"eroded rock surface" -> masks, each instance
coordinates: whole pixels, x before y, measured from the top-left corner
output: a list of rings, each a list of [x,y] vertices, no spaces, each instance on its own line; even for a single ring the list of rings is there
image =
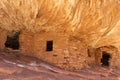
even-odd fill
[[[119,80],[120,78],[120,69],[115,68],[103,67],[97,66],[95,65],[94,64],[92,68],[86,68],[79,70],[72,72],[74,71],[66,71],[62,69],[55,67],[54,67],[51,65],[35,58],[21,55],[19,54],[14,53],[10,53],[0,52],[0,80]]]

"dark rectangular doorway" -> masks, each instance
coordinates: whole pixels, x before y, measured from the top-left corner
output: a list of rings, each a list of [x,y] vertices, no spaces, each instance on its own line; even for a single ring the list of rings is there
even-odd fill
[[[46,51],[53,51],[53,41],[47,41],[46,46]]]
[[[109,66],[109,61],[111,56],[110,55],[110,54],[104,51],[102,53],[102,59],[101,60],[102,66]]]

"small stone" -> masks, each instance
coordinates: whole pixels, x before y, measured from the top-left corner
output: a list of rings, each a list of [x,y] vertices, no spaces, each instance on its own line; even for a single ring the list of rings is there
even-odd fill
[[[16,72],[16,70],[7,69],[3,68],[0,68],[0,73],[3,74],[12,74]]]
[[[118,78],[116,78],[112,80],[120,80],[120,77],[116,77]]]
[[[102,77],[108,77],[108,74],[101,74]]]

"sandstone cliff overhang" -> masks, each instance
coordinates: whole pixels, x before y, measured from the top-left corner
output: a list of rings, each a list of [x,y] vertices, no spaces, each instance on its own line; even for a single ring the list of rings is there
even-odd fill
[[[1,0],[0,3],[0,27],[7,30],[12,31],[12,30],[19,31],[23,29],[27,29],[28,31],[35,32],[61,32],[69,34],[70,36],[74,36],[76,39],[80,40],[88,46],[98,47],[105,42],[110,38],[110,42],[108,43],[106,43],[106,45],[111,44],[116,45],[115,42],[119,42],[118,36],[119,32],[117,30],[119,29],[120,19],[120,7],[119,0]],[[111,40],[111,36],[114,37],[112,36],[116,37],[113,39],[112,37],[112,43]],[[117,41],[116,39],[117,37]]]

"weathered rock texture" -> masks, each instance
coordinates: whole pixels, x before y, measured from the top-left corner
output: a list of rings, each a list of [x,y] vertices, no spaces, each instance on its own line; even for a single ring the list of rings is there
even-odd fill
[[[7,38],[7,31],[0,28],[0,50],[4,49],[5,47],[5,45],[4,45]]]
[[[106,51],[110,54],[112,58],[110,64],[112,65],[120,66],[119,60],[117,60],[118,65],[114,63],[115,59],[119,59],[120,57],[120,42],[119,37],[120,31],[119,33],[120,19],[120,7],[119,0],[48,0],[1,0],[0,3],[0,25],[1,29],[4,29],[10,32],[13,31],[17,32],[20,31],[19,39],[20,47],[20,52],[24,54],[34,56],[58,66],[71,69],[74,68],[81,68],[90,64],[100,63],[102,50]],[[53,42],[53,51],[46,51],[46,42],[50,40],[54,41]],[[3,48],[5,40],[4,41],[1,37],[2,42],[0,42],[0,44]],[[113,47],[109,49],[110,45],[114,46]],[[108,49],[105,47],[104,46],[108,46]],[[100,49],[98,51],[98,53],[96,49]],[[111,49],[113,49],[113,52],[111,52]],[[100,60],[96,60],[96,56],[98,59]]]
[[[101,61],[100,61],[102,57],[102,51],[106,52],[107,54],[108,52],[110,56],[109,63],[110,66],[119,67],[120,67],[120,55],[118,51],[118,49],[113,46],[102,46],[104,47],[97,48],[95,54],[95,60],[97,64],[101,65]]]
[[[43,60],[51,63],[61,67],[64,68],[70,69],[75,68],[81,68],[86,65],[88,64],[86,63],[85,62],[87,58],[87,50],[80,41],[76,40],[73,38],[68,36],[68,35],[61,33],[51,33],[53,32],[47,33],[35,33],[35,34],[30,32],[26,32],[26,30],[23,30],[20,35],[20,42],[21,48],[20,46],[21,53],[28,55],[34,56],[39,58]],[[53,41],[53,51],[46,51],[47,45],[46,46],[48,40],[49,41]]]

